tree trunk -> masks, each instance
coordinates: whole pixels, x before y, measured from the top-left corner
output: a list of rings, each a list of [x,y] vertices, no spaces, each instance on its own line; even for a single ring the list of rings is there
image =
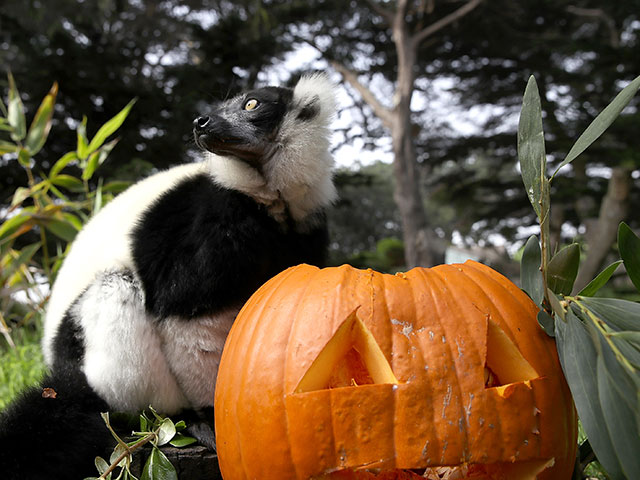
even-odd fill
[[[575,285],[574,290],[578,291],[594,278],[600,269],[616,238],[619,225],[626,217],[629,209],[629,196],[631,183],[629,170],[623,167],[612,168],[612,174],[609,181],[608,190],[601,204],[598,218],[586,221],[586,246],[587,254],[586,259],[581,266]]]
[[[440,253],[436,243],[437,236],[431,231],[423,204],[420,177],[412,131],[411,116],[411,101],[414,90],[416,55],[418,44],[411,36],[405,17],[408,2],[400,0],[398,4],[397,11],[392,24],[393,38],[398,56],[398,67],[397,82],[392,113],[391,131],[394,155],[394,174],[396,182],[394,198],[401,216],[406,263],[409,268],[417,266],[429,267],[443,261],[444,255]]]

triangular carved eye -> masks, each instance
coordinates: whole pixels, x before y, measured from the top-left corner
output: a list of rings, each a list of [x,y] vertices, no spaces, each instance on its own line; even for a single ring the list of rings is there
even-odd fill
[[[487,353],[484,373],[485,387],[491,388],[534,379],[539,377],[539,375],[522,355],[518,348],[500,326],[495,322],[489,318],[487,332]]]
[[[318,355],[297,386],[294,393],[299,393],[325,389],[366,384],[395,384],[399,383],[383,353],[372,334],[358,317],[355,309],[349,316],[338,328],[335,333]]]

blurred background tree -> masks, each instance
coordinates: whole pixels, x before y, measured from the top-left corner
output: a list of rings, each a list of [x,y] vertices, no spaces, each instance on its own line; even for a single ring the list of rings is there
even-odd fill
[[[153,1],[6,0],[0,13],[0,83],[10,68],[20,87],[27,111],[32,113],[54,79],[61,85],[51,137],[36,159],[39,167],[45,170],[75,143],[75,128],[84,113],[98,126],[134,97],[140,98],[121,134],[121,141],[100,172],[105,179],[134,180],[155,169],[198,158],[191,140],[191,120],[211,102],[273,77],[264,73],[276,71],[286,81],[309,69],[325,68],[344,80],[343,110],[336,136],[336,153],[345,167],[337,174],[341,197],[330,217],[333,233],[332,251],[335,263],[360,258],[364,252],[376,253],[376,243],[388,236],[404,240],[406,260],[389,268],[440,262],[452,244],[476,256],[491,251],[495,267],[509,272],[510,256],[523,242],[535,221],[521,186],[515,154],[515,133],[522,92],[528,76],[534,73],[547,97],[542,100],[550,159],[553,165],[595,114],[639,71],[640,1],[550,0],[493,0],[351,1],[335,0]],[[640,165],[632,134],[640,116],[637,98],[595,147],[563,171],[554,185],[553,237],[558,245],[577,238],[583,244],[590,270],[597,270],[615,243],[608,226],[623,218],[635,229],[639,220],[631,205],[637,204]],[[4,155],[0,163],[0,203],[7,204],[15,188],[28,181],[12,155]],[[398,34],[414,35],[415,55],[403,59]],[[358,146],[353,162],[345,158],[341,143]],[[392,126],[388,114],[401,106],[402,126]],[[398,161],[398,152],[413,150],[416,158]],[[391,138],[395,127],[404,146],[394,148]],[[398,208],[411,192],[418,204]],[[411,230],[405,226],[410,215],[419,217]],[[407,251],[428,250],[423,258]],[[295,50],[295,61],[284,61]]]

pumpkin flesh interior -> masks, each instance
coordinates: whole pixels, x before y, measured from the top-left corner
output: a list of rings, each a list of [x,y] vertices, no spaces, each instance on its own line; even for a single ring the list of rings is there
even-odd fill
[[[363,384],[399,384],[389,364],[371,332],[367,328],[354,310],[338,328],[332,337],[318,355],[297,386],[294,393],[301,393],[345,386],[355,386]]]

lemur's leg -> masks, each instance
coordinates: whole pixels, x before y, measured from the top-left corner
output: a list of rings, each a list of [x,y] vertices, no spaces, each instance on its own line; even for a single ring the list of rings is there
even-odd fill
[[[137,279],[128,271],[108,271],[100,274],[70,308],[67,318],[81,327],[79,331],[83,332],[82,345],[82,369],[91,387],[116,411],[138,411],[152,405],[156,410],[170,414],[188,405],[164,356],[156,320],[147,314],[144,305],[144,295]],[[65,320],[55,340],[56,347],[63,342]]]

